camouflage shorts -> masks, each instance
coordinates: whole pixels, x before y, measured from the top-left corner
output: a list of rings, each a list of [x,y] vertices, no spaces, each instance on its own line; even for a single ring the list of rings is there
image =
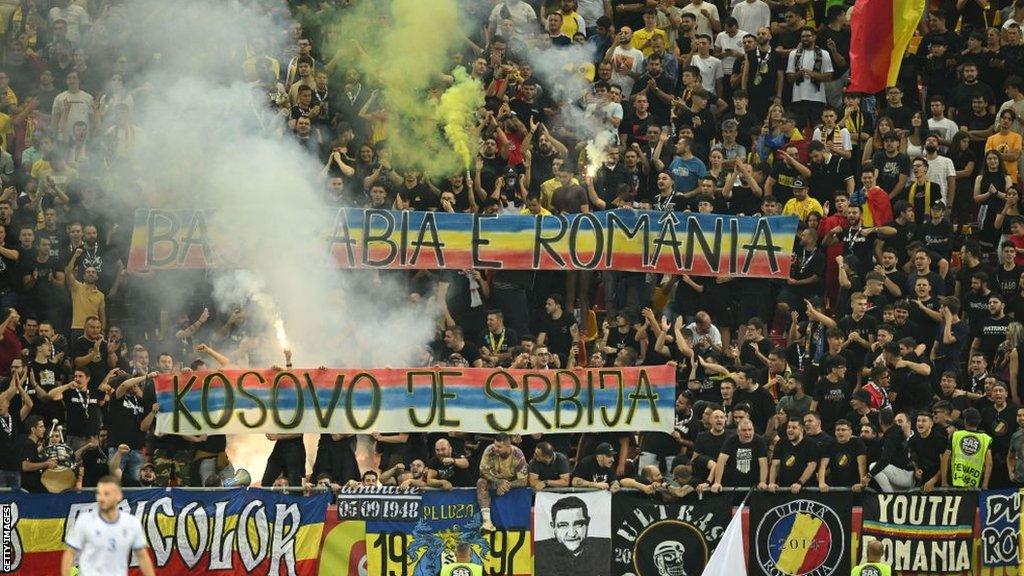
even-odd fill
[[[153,452],[152,462],[157,477],[155,484],[162,487],[169,486],[172,480],[176,480],[177,486],[189,486],[191,481],[193,454],[192,450],[181,450],[173,451],[162,449],[158,449]]]

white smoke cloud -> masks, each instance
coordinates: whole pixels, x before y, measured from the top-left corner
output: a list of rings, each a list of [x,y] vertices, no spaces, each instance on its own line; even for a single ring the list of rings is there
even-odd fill
[[[291,24],[286,11],[271,2],[252,3],[233,0],[129,0],[102,23],[106,36],[122,39],[126,54],[147,55],[146,64],[129,79],[135,84],[149,87],[132,117],[139,133],[130,164],[116,174],[123,201],[139,206],[135,183],[167,208],[204,208],[216,210],[215,224],[242,249],[226,256],[242,268],[214,272],[213,307],[225,313],[248,301],[247,316],[257,329],[258,357],[264,366],[284,363],[274,321],[282,321],[294,352],[294,364],[303,368],[321,365],[371,367],[412,365],[433,333],[434,312],[424,303],[410,303],[400,287],[371,271],[340,272],[328,263],[322,235],[332,217],[322,200],[321,165],[288,136],[279,136],[257,112],[267,93],[243,81],[241,62],[247,52],[283,58]],[[234,438],[230,444],[236,462],[260,478],[270,446],[262,437]],[[178,293],[185,288],[170,281],[165,290]]]

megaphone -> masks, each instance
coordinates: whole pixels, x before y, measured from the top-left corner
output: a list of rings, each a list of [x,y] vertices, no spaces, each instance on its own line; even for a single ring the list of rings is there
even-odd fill
[[[226,487],[245,487],[250,485],[252,481],[250,473],[246,469],[238,468],[232,478],[224,479],[223,486]]]

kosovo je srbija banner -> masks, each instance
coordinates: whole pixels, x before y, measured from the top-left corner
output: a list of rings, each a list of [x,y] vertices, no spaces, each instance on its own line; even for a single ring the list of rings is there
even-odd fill
[[[316,574],[319,548],[329,496],[292,496],[259,489],[201,492],[172,489],[127,491],[120,511],[140,517],[158,576],[238,575],[312,576]],[[59,494],[0,493],[0,522],[1,538],[0,573],[30,576],[55,574],[65,547],[64,539],[80,514],[95,508],[95,492]],[[132,567],[137,566],[137,558],[132,557]]]
[[[850,574],[850,547],[853,498],[851,493],[782,493],[754,492],[750,498],[749,546],[749,576],[820,576]]]
[[[863,502],[863,525],[861,533],[861,561],[865,561],[867,544],[874,540],[881,540],[885,549],[883,560],[899,571],[945,573],[971,570],[974,519],[978,504],[978,493],[960,492],[932,495],[910,494],[881,494],[865,495]]]
[[[294,232],[314,235],[323,245],[324,263],[343,268],[415,269],[610,270],[691,274],[696,275],[787,278],[798,220],[794,215],[768,217],[625,210],[554,216],[504,214],[497,216],[466,214],[341,208],[331,212],[310,215],[310,230]],[[245,266],[245,247],[228,214],[205,211],[140,209],[136,213],[128,266],[131,271]]]
[[[671,431],[674,419],[675,370],[667,366],[565,370],[508,370],[431,368],[417,369],[358,369],[232,370],[161,375],[155,381],[160,410],[156,421],[158,432],[177,434],[302,433],[421,432],[531,433],[620,431]]]
[[[433,490],[420,494],[380,489],[344,491],[339,495],[339,519],[344,523],[361,523],[365,535],[364,560],[360,562],[350,557],[348,565],[364,566],[366,574],[422,576],[436,576],[443,564],[453,562],[456,546],[462,541],[470,544],[473,562],[483,565],[485,574],[498,574],[508,576],[533,576],[532,539],[530,525],[532,490],[520,487],[502,496],[492,495],[491,518],[497,530],[485,534],[480,531],[481,518],[475,489]]]
[[[701,574],[730,521],[732,510],[732,495],[725,495],[682,503],[663,503],[633,493],[617,492],[612,497],[612,543],[611,576],[657,576],[676,574],[697,575]]]
[[[990,567],[1019,566],[1020,509],[1021,495],[1018,489],[982,491],[979,498],[980,536],[980,559],[983,566]]]

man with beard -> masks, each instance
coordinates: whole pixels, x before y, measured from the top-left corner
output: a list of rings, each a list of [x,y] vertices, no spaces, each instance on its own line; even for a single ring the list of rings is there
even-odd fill
[[[1012,436],[1016,431],[1017,427],[1016,418],[1017,406],[1008,402],[1009,393],[1006,384],[997,381],[992,387],[991,397],[994,404],[981,410],[981,425],[980,429],[987,433],[992,439],[990,450],[992,454],[993,466],[990,483],[993,488],[1001,488],[1010,486],[1006,462]]]
[[[541,540],[535,542],[535,557],[544,559],[545,574],[552,576],[569,576],[579,574],[585,574],[589,576],[606,576],[608,572],[610,548],[606,545],[602,547],[603,539],[589,537],[589,530],[591,519],[586,502],[575,496],[568,496],[553,503],[550,513],[550,528],[554,538]]]
[[[434,454],[426,464],[426,480],[427,486],[448,489],[455,487],[467,487],[472,485],[468,472],[470,461],[463,455],[455,456],[452,445],[447,438],[440,438],[434,443]]]
[[[75,559],[82,574],[96,574],[127,575],[129,562],[134,552],[139,562],[139,569],[143,576],[156,576],[145,536],[139,518],[118,508],[123,496],[120,482],[116,477],[108,476],[100,479],[97,486],[96,497],[98,508],[79,515],[64,541],[67,546],[61,561],[61,576],[71,576]]]
[[[570,467],[568,459],[563,453],[555,451],[549,442],[541,442],[536,445],[533,459],[528,466],[530,485],[536,490],[541,490],[548,487],[568,487],[570,483]]]
[[[819,458],[816,444],[804,438],[804,429],[800,418],[789,418],[786,427],[786,438],[779,440],[773,453],[769,475],[768,491],[775,492],[780,488],[788,489],[795,494],[799,492],[806,483],[810,481],[816,470]]]
[[[490,490],[494,490],[499,497],[516,487],[528,486],[528,471],[526,459],[519,448],[512,445],[510,436],[504,432],[495,435],[493,443],[485,448],[480,460],[479,471],[479,478],[477,482],[477,499],[482,517],[481,532],[493,532],[497,530],[491,520],[490,500]]]

